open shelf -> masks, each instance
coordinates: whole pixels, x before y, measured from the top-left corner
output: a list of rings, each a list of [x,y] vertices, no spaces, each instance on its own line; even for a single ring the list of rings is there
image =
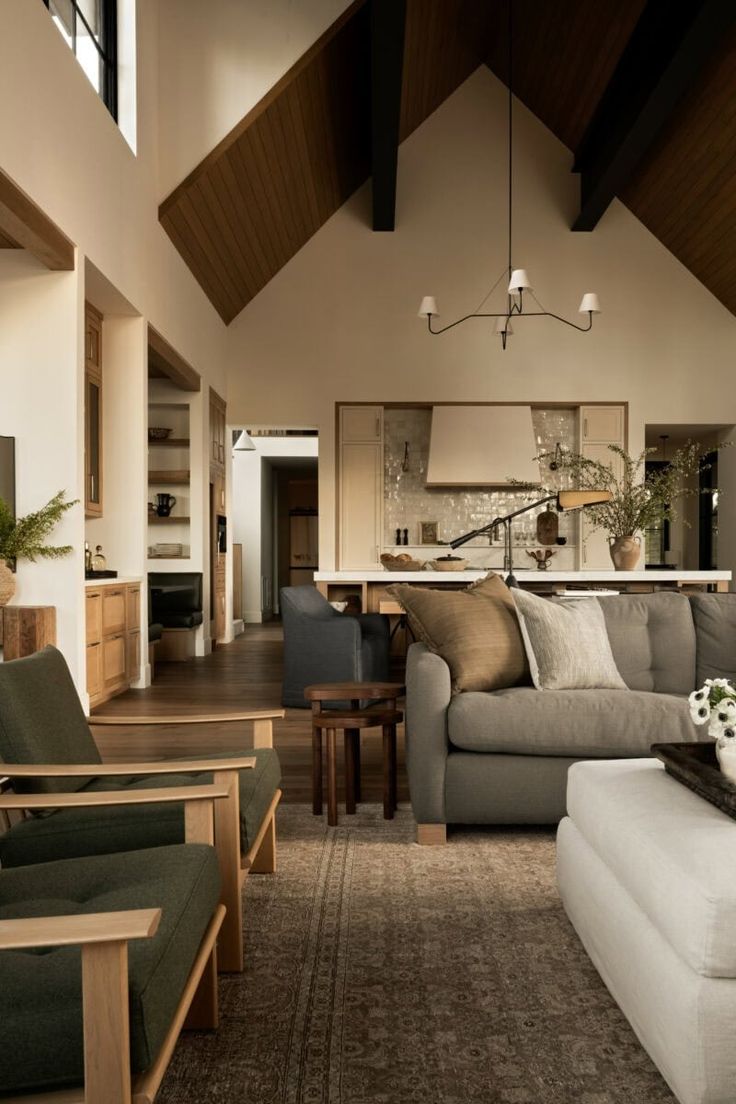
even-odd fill
[[[172,524],[176,523],[185,524],[190,524],[190,517],[186,516],[175,516],[171,515],[167,516],[160,516],[156,514],[149,514],[148,519],[149,524]]]
[[[154,447],[187,448],[190,446],[190,438],[166,438],[168,439],[156,440],[149,440],[148,443],[149,448]]]
[[[148,477],[148,484],[164,484],[187,485],[190,480],[190,470],[177,469],[175,470],[149,470]]]

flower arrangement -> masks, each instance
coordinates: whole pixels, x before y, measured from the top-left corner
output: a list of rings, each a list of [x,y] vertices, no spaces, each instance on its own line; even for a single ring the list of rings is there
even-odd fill
[[[716,753],[722,772],[732,781],[736,782],[736,688],[726,679],[718,678],[706,680],[702,688],[690,694],[689,699],[690,715],[696,725],[708,724],[708,734],[716,741]]]
[[[76,504],[77,500],[67,501],[65,491],[60,491],[42,508],[22,518],[15,518],[8,505],[0,497],[0,608],[9,602],[15,591],[15,580],[9,566],[19,559],[26,559],[34,562],[38,558],[57,558],[65,556],[72,551],[71,545],[51,546],[46,544],[46,539],[68,510]]]

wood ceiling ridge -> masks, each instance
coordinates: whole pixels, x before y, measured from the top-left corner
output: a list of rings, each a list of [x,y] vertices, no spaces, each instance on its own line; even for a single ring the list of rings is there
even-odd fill
[[[175,205],[191,185],[215,162],[234,145],[267,110],[270,106],[319,55],[325,47],[367,2],[367,0],[355,0],[323,33],[313,44],[273,86],[262,98],[162,202],[159,208],[159,218],[165,215],[170,208]]]

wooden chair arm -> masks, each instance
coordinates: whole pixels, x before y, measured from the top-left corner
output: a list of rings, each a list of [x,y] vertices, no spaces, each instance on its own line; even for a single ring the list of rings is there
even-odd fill
[[[46,777],[50,778],[71,777],[85,777],[169,774],[209,772],[231,770],[253,769],[256,763],[255,758],[248,756],[214,759],[159,760],[150,762],[139,762],[83,764],[3,764],[0,768],[3,776],[10,779]]]
[[[28,810],[70,808],[101,807],[199,801],[208,801],[230,797],[230,786],[210,783],[210,785],[167,787],[142,790],[88,791],[69,793],[33,794],[5,794],[0,796],[0,810]]]
[[[281,719],[285,716],[285,709],[253,711],[234,713],[220,713],[196,715],[128,716],[90,716],[86,720],[90,726],[99,726],[176,725],[227,723]]]
[[[162,913],[159,908],[115,912],[28,918],[0,921],[0,950],[19,950],[43,947],[56,947],[132,940],[152,937],[157,931]]]

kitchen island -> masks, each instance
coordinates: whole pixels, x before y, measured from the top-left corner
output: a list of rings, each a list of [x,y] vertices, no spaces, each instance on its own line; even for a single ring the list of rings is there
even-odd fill
[[[627,571],[603,570],[560,571],[516,570],[515,575],[520,586],[541,593],[557,594],[582,590],[644,593],[665,589],[728,591],[732,576],[730,571],[645,570]],[[486,569],[468,569],[456,572],[428,570],[406,571],[367,570],[319,571],[315,574],[315,586],[330,601],[342,601],[349,595],[360,595],[364,612],[400,613],[399,605],[385,591],[393,583],[407,583],[418,586],[462,588],[488,574]]]

